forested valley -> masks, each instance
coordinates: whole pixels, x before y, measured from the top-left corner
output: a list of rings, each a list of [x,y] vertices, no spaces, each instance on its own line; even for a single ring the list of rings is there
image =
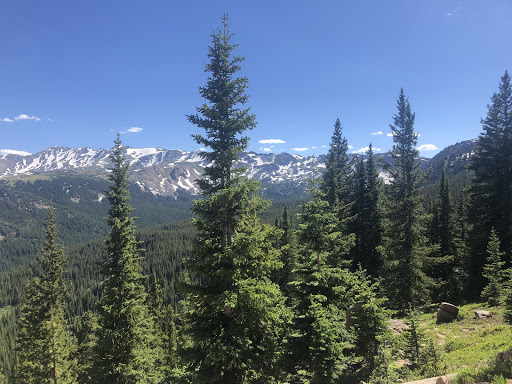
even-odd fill
[[[403,89],[399,90],[395,110],[390,112],[390,127],[393,134],[392,162],[381,162],[370,145],[366,155],[350,158],[340,119],[333,118],[334,127],[322,174],[310,180],[306,197],[273,203],[260,195],[259,183],[243,175],[243,168],[235,167],[239,154],[247,148],[249,130],[256,129],[256,118],[246,106],[248,78],[237,76],[244,58],[234,55],[236,49],[224,15],[222,27],[213,34],[206,67],[208,82],[198,90],[205,102],[186,118],[203,132],[192,136],[206,150],[200,155],[210,163],[198,184],[202,194],[192,202],[192,195],[173,203],[172,217],[164,217],[162,208],[171,204],[162,197],[160,206],[152,206],[127,181],[128,168],[119,134],[115,142],[109,179],[99,182],[106,193],[105,204],[91,206],[79,215],[59,200],[58,192],[48,190],[47,199],[54,202],[38,212],[46,225],[35,229],[32,215],[11,217],[9,230],[30,232],[32,240],[2,241],[0,265],[0,383],[360,383],[392,383],[412,377],[424,377],[444,374],[441,348],[418,330],[421,316],[443,301],[458,305],[479,302],[500,309],[506,322],[512,323],[512,91],[510,75],[505,72],[481,122],[483,129],[466,168],[454,170],[448,159],[438,169],[420,170],[414,110]],[[34,182],[23,184],[24,191],[1,190],[3,205],[29,197]],[[389,324],[391,319],[407,319],[403,345],[396,346]],[[138,222],[131,211],[148,215],[155,221]],[[511,364],[503,361],[502,373],[512,379]],[[384,183],[378,174],[381,168],[389,175]],[[407,362],[397,367],[397,358]]]

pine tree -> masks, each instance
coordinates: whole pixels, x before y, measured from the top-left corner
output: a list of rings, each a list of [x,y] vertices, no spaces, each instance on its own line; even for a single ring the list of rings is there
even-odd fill
[[[508,267],[512,254],[512,187],[512,90],[511,79],[507,71],[501,79],[498,92],[492,96],[486,118],[481,120],[483,131],[480,135],[478,145],[471,159],[469,169],[475,171],[470,191],[470,221],[472,225],[471,233],[469,237],[471,253],[470,278],[474,297],[480,292],[485,282],[482,273],[486,258],[487,241],[492,227],[497,231]]]
[[[436,259],[433,276],[438,279],[438,288],[436,289],[435,300],[455,302],[459,300],[463,286],[463,268],[459,253],[464,251],[457,247],[457,242],[455,226],[455,216],[445,168],[443,168],[439,185],[439,190],[433,216],[434,220],[432,227],[435,232],[434,238],[434,242],[438,244],[438,248],[435,253]]]
[[[488,255],[487,262],[483,269],[483,276],[487,279],[488,283],[482,291],[481,296],[489,305],[496,306],[500,304],[504,291],[504,282],[505,278],[503,268],[505,262],[501,260],[505,253],[500,251],[500,241],[497,232],[492,228],[490,233],[487,251]]]
[[[63,268],[67,260],[62,247],[58,245],[54,210],[51,206],[45,231],[46,241],[37,260],[40,270],[37,277],[28,283],[26,289],[26,295],[20,311],[16,346],[15,383],[54,384],[75,383],[77,374],[76,363],[73,354],[76,347],[72,338],[64,317],[64,301],[68,293],[68,283],[63,277]]]
[[[309,378],[312,383],[335,382],[347,364],[348,360],[343,351],[350,346],[349,337],[344,325],[345,312],[349,305],[347,292],[354,283],[351,273],[346,269],[340,268],[336,262],[337,257],[331,253],[344,249],[347,253],[353,242],[353,238],[338,232],[338,219],[322,192],[317,189],[315,180],[311,180],[310,193],[313,200],[303,205],[303,211],[300,215],[299,238],[302,247],[300,266],[297,271],[297,280],[293,282],[294,298],[294,309],[293,330],[289,342],[288,369],[296,380]]]
[[[277,221],[276,227],[281,231],[277,244],[280,252],[280,257],[283,267],[277,270],[275,274],[274,281],[276,281],[284,295],[287,297],[287,301],[289,302],[291,298],[291,288],[289,283],[294,280],[293,275],[297,267],[298,256],[297,253],[297,241],[292,221],[288,214],[287,208],[285,207],[280,221]]]
[[[351,202],[350,178],[351,168],[351,163],[347,153],[348,147],[346,138],[342,136],[342,128],[339,118],[335,121],[333,134],[331,138],[330,147],[325,159],[325,170],[323,174],[322,185],[322,190],[325,194],[325,198],[329,203],[332,210],[343,207]]]
[[[385,219],[383,245],[379,248],[383,254],[384,258],[383,283],[391,305],[395,308],[403,311],[410,307],[415,308],[427,302],[432,281],[426,274],[427,262],[432,251],[425,236],[427,216],[423,209],[419,186],[425,177],[419,168],[418,151],[415,147],[417,143],[417,135],[414,131],[414,123],[415,117],[402,89],[397,102],[398,111],[393,118],[394,123],[390,127],[392,131],[394,144],[392,151],[393,164],[388,170],[392,179],[388,187],[388,191],[385,201]]]
[[[355,242],[353,262],[355,269],[359,264],[373,277],[377,277],[381,266],[381,258],[378,248],[381,243],[382,233],[382,228],[381,207],[380,207],[382,183],[378,177],[378,173],[371,143],[367,152],[367,159],[365,164],[362,158],[356,168],[356,191],[354,209],[355,224],[353,228],[355,229]]]
[[[284,299],[277,285],[271,282],[270,276],[280,265],[277,251],[273,246],[276,242],[276,230],[259,223],[258,214],[265,210],[268,204],[258,196],[259,184],[242,176],[243,169],[233,167],[239,155],[247,147],[248,137],[240,136],[245,130],[255,128],[255,116],[249,113],[249,109],[240,109],[249,100],[245,92],[248,80],[243,77],[235,78],[243,58],[230,56],[236,46],[229,42],[232,36],[227,29],[227,16],[222,16],[223,28],[212,35],[213,43],[209,50],[209,61],[205,70],[210,73],[206,86],[199,89],[200,93],[208,102],[197,108],[198,114],[187,116],[191,123],[205,130],[206,135],[197,134],[192,136],[198,143],[212,150],[200,155],[212,164],[205,168],[203,179],[198,182],[203,198],[194,202],[193,212],[199,217],[195,222],[198,233],[194,246],[193,255],[187,262],[187,269],[198,283],[188,284],[188,310],[186,320],[192,343],[186,354],[194,377],[194,382],[217,383],[241,383],[273,376],[277,372],[275,366],[281,332],[281,321],[284,309]]]
[[[405,323],[409,327],[403,330],[402,337],[404,340],[405,344],[403,349],[404,357],[407,358],[412,369],[415,369],[419,367],[422,350],[423,345],[426,337],[424,332],[419,326],[419,321],[417,313],[410,311],[408,314]]]
[[[356,307],[361,308],[354,312],[354,323],[353,327],[355,351],[356,355],[363,357],[363,366],[361,369],[362,378],[367,379],[372,373],[377,367],[380,363],[378,357],[384,348],[387,340],[391,337],[389,327],[389,322],[392,312],[384,307],[388,298],[379,297],[378,292],[380,288],[378,283],[372,283],[366,275],[361,269],[357,274],[358,285],[356,287],[357,290],[354,301]]]
[[[77,361],[78,359],[78,375],[77,382],[81,384],[85,384],[101,382],[101,378],[97,377],[97,373],[94,368],[94,365],[97,360],[96,351],[98,347],[98,341],[97,337],[98,327],[98,319],[96,314],[91,311],[87,311],[81,318],[81,325],[80,330],[77,336],[78,340]]]
[[[177,374],[178,369],[177,335],[174,314],[172,306],[164,307],[162,300],[162,290],[155,273],[154,273],[150,283],[147,299],[149,311],[154,320],[155,326],[155,332],[157,347],[163,351],[161,358],[158,364],[163,367],[168,381],[172,382],[172,376]]]
[[[99,358],[97,369],[103,382],[120,383],[159,383],[162,379],[162,369],[157,364],[161,356],[155,337],[155,326],[146,304],[145,277],[142,272],[140,251],[135,236],[134,218],[130,216],[132,209],[129,203],[130,197],[128,190],[127,177],[128,166],[122,154],[122,145],[118,134],[111,159],[113,166],[108,178],[112,183],[108,192],[110,206],[107,222],[111,229],[106,242],[108,257],[102,271],[106,278],[99,308],[98,349],[97,354]]]

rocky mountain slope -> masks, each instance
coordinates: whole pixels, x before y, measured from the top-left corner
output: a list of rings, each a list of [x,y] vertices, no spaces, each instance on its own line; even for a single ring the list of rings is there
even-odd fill
[[[161,148],[136,148],[124,147],[124,153],[130,164],[129,179],[143,191],[162,196],[175,196],[186,191],[189,194],[196,195],[198,191],[195,181],[200,178],[207,163],[200,155],[198,151],[169,150]],[[72,171],[86,172],[92,176],[103,177],[110,166],[111,149],[51,147],[35,154],[24,156],[13,154],[0,155],[0,179],[11,180],[30,175],[37,178],[43,175],[54,175]],[[270,197],[277,193],[285,198],[294,196],[303,191],[307,180],[313,176],[313,164],[320,175],[324,168],[325,156],[307,157],[285,153],[269,154],[260,154],[252,152],[246,152],[241,155],[238,166],[247,168],[246,175],[262,182],[262,188]],[[420,158],[423,169],[433,168],[433,176],[437,177],[445,163],[455,173],[463,171],[476,144],[476,139],[449,146],[431,159]],[[391,159],[390,153],[376,155],[388,163]],[[381,176],[386,182],[386,174],[381,171]]]

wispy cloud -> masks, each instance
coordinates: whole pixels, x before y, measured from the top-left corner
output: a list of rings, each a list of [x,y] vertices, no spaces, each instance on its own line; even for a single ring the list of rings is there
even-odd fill
[[[2,155],[15,154],[13,155],[27,156],[32,154],[30,153],[25,151],[21,151],[8,149],[0,149],[0,156]]]
[[[379,131],[371,133],[371,135],[383,135],[384,134],[383,131]]]
[[[207,149],[202,147],[197,150],[201,151],[206,151]]]
[[[422,151],[433,151],[439,149],[438,147],[433,144],[424,144],[418,147],[417,146],[417,150]]]
[[[323,145],[320,147],[325,148],[327,147],[327,145]]]
[[[351,145],[346,146],[350,149],[351,149],[355,148]]]
[[[7,117],[5,118],[0,118],[0,121],[4,122],[8,122],[11,123],[16,121],[31,120],[35,121],[39,121],[42,119],[41,118],[34,116],[30,116],[26,114],[21,114],[17,116],[12,118]]]
[[[364,147],[359,149],[356,151],[351,152],[354,154],[360,153],[364,153],[368,151],[369,149],[369,147]],[[374,152],[375,151],[381,151],[381,149],[379,148],[372,148]]]
[[[463,7],[461,6],[457,6],[457,7],[451,10],[447,15],[447,16],[451,16],[457,13],[463,9]]]
[[[131,133],[138,133],[144,130],[140,127],[132,127],[124,131],[119,132],[122,134]]]
[[[264,148],[260,148],[261,151],[266,152],[270,152],[273,150],[270,148],[266,147]]]
[[[300,152],[305,151],[306,151],[310,148],[304,147],[293,147],[295,148],[291,148],[291,150]]]
[[[287,143],[283,140],[279,139],[265,139],[261,140],[257,143],[264,144],[282,144]]]

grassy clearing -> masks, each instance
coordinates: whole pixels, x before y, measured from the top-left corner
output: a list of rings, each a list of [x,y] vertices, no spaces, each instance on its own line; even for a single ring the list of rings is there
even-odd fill
[[[458,320],[452,323],[436,324],[435,315],[425,314],[421,316],[422,325],[429,336],[433,338],[443,353],[443,362],[446,366],[447,373],[453,373],[467,367],[472,368],[487,364],[489,359],[494,360],[498,352],[512,349],[512,327],[503,322],[503,309],[495,307],[488,307],[483,304],[471,304],[460,307]],[[493,316],[488,319],[474,319],[474,312],[479,309],[488,310]]]
[[[512,349],[512,327],[503,321],[503,309],[498,307],[489,307],[485,304],[477,303],[459,307],[459,315],[457,320],[451,323],[436,324],[436,308],[432,308],[432,312],[420,315],[420,326],[425,332],[428,338],[433,340],[440,353],[441,369],[447,374],[459,372],[474,378],[477,372],[490,372],[486,377],[494,378],[494,372],[503,373],[504,377],[512,377],[511,363],[497,370],[494,365],[495,357],[500,352]],[[475,319],[475,310],[488,310],[493,317],[485,319]],[[394,345],[400,350],[403,342],[400,335],[395,335]],[[409,379],[417,379],[422,378],[418,372],[409,372]],[[396,365],[400,366],[407,363],[398,359]],[[476,381],[458,381],[462,383],[468,383]]]

